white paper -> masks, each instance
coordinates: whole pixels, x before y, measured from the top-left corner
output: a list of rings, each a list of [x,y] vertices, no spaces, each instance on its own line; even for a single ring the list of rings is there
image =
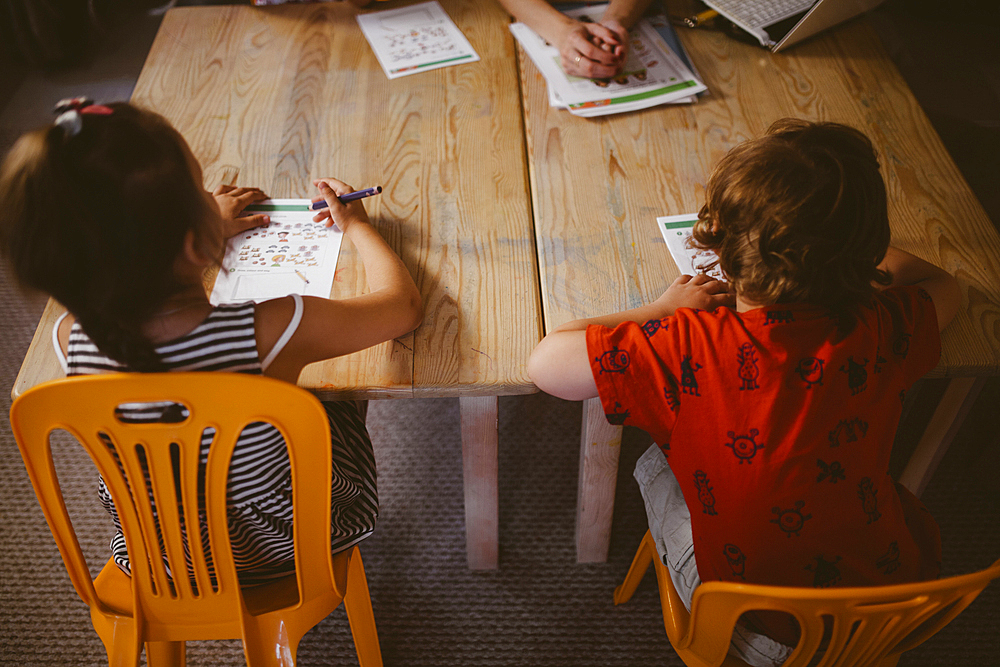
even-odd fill
[[[548,43],[523,23],[515,23],[509,28],[547,81],[551,106],[567,108],[576,115],[589,117],[636,110],[667,103],[693,102],[696,94],[705,90],[705,86],[676,55],[646,19],[641,19],[630,32],[629,57],[621,75],[609,80],[594,80],[567,75],[562,68],[558,49]],[[583,17],[597,21],[603,14],[606,4],[565,12],[569,16],[576,18]]]
[[[314,213],[310,208],[311,201],[307,199],[275,199],[266,200],[248,208],[248,212],[266,212],[271,220],[269,226],[251,229],[229,240],[224,258],[210,298],[212,304],[267,300],[295,293],[330,298],[343,234],[336,226],[330,227],[311,221]]]
[[[693,275],[704,273],[718,280],[724,280],[723,275],[717,264],[707,271],[703,267],[717,260],[717,255],[711,251],[691,248],[689,242],[694,224],[698,219],[697,214],[683,214],[679,215],[658,217],[657,222],[670,253],[682,274]]]
[[[356,19],[388,78],[392,79],[434,69],[478,61],[479,57],[463,34],[436,0],[391,10],[359,14]]]

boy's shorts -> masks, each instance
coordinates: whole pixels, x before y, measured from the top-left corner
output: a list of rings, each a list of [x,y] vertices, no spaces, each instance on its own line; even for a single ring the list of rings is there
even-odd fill
[[[675,589],[689,611],[695,588],[701,583],[695,560],[690,514],[677,481],[659,447],[655,443],[638,459],[634,474],[644,500],[649,526],[660,560],[666,565]],[[771,667],[782,664],[794,649],[764,635],[752,632],[738,623],[735,627],[729,653],[755,667]]]

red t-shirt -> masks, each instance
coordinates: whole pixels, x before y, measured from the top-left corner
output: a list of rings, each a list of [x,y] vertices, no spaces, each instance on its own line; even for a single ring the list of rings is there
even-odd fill
[[[907,387],[935,366],[941,351],[935,308],[927,292],[913,286],[884,290],[861,313],[853,332],[838,341],[836,320],[825,309],[807,304],[781,304],[740,313],[722,307],[712,312],[681,308],[672,316],[640,325],[629,321],[613,329],[590,325],[586,335],[592,370],[609,422],[636,426],[648,431],[666,455],[690,510],[695,553],[700,579],[816,587],[891,584],[934,578],[940,571],[940,537],[934,521],[916,498],[887,475],[890,453]]]

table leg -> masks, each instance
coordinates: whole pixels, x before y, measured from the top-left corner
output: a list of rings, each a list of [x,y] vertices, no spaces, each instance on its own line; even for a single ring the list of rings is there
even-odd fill
[[[609,549],[622,430],[622,426],[613,426],[608,423],[600,399],[594,398],[583,402],[576,530],[577,562],[606,562]]]
[[[909,462],[900,477],[899,482],[918,497],[923,493],[937,466],[947,450],[987,380],[980,377],[964,377],[951,379]]]
[[[469,569],[496,569],[498,565],[498,396],[484,397],[460,397],[460,412],[465,500],[467,551]]]

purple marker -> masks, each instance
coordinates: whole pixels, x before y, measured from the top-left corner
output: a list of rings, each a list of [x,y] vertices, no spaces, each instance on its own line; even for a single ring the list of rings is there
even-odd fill
[[[337,197],[342,203],[346,203],[379,194],[383,191],[381,186],[376,186],[370,188],[345,194]],[[311,204],[311,210],[318,210],[329,207],[325,200],[322,200]]]

